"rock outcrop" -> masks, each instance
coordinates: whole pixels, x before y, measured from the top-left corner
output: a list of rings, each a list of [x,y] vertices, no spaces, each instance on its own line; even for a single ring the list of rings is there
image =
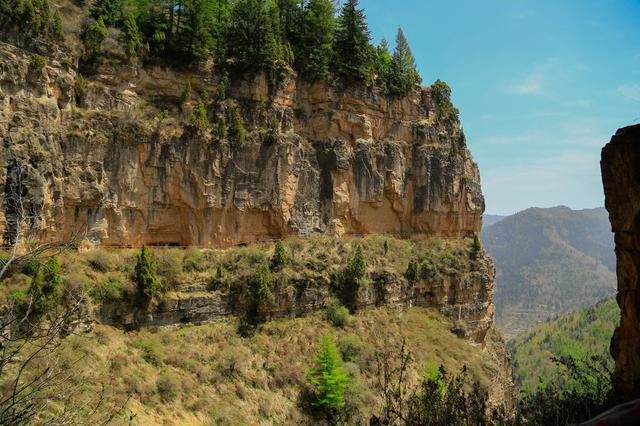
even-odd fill
[[[601,168],[605,194],[605,206],[608,211],[616,243],[618,289],[617,300],[621,310],[621,321],[612,338],[611,351],[616,363],[614,384],[617,391],[622,394],[640,394],[640,388],[640,124],[618,130],[609,143],[602,150]]]
[[[494,306],[492,302],[493,298],[495,271],[492,259],[483,251],[475,255],[471,253],[470,244],[463,244],[455,254],[448,254],[442,262],[432,257],[435,267],[433,273],[426,272],[415,282],[409,282],[401,272],[387,269],[370,271],[367,276],[368,284],[360,286],[354,298],[353,308],[387,305],[402,308],[416,306],[438,308],[454,325],[453,332],[462,337],[484,346],[487,333],[493,325]],[[139,305],[120,302],[102,305],[99,314],[103,322],[128,328],[202,323],[218,320],[231,315],[242,316],[250,309],[246,293],[223,285],[217,285],[209,279],[204,281],[193,279],[188,286],[179,287],[164,296],[161,303],[142,310]],[[301,276],[289,277],[285,281],[276,280],[273,290],[274,300],[264,312],[266,317],[276,318],[301,316],[325,308],[330,301],[341,298],[341,286],[335,282],[335,271],[330,271],[326,265],[319,271],[308,271]],[[238,277],[241,282],[248,282],[251,277]],[[455,267],[444,266],[448,262],[455,262]]]
[[[216,86],[209,74],[195,75],[152,68],[98,67],[89,78],[81,78],[65,58],[53,56],[42,70],[29,65],[29,53],[11,44],[0,44],[0,185],[9,188],[18,177],[24,182],[23,198],[39,240],[59,240],[78,232],[96,244],[134,247],[141,244],[223,246],[296,235],[327,234],[336,236],[375,233],[459,237],[479,232],[484,205],[477,166],[471,158],[457,120],[443,116],[427,88],[417,89],[405,97],[390,97],[368,89],[345,89],[325,83],[308,84],[291,74],[272,78],[265,74],[233,79],[226,101],[216,101]],[[232,135],[220,137],[187,123],[197,95],[205,100],[209,123],[217,130],[224,117],[229,124],[237,110],[243,118],[247,134],[243,145]],[[0,227],[6,242],[12,238],[16,216],[6,202],[0,212]],[[188,80],[193,84],[194,100],[180,103],[180,94]]]

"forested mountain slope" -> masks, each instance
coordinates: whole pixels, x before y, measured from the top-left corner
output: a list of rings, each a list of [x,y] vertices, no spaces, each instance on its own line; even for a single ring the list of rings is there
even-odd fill
[[[613,295],[616,287],[613,239],[607,214],[603,208],[583,210],[574,210],[561,206],[547,209],[531,208],[508,217],[482,231],[482,240],[485,247],[495,260],[497,271],[496,296],[496,321],[508,337],[512,337],[550,316],[586,306]]]

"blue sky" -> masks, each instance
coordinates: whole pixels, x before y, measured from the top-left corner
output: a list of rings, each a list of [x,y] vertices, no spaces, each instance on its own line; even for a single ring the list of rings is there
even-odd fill
[[[531,206],[547,207],[562,204],[574,208],[596,207],[604,204],[599,167],[600,150],[617,128],[640,122],[640,0],[548,0],[532,1],[510,0],[361,0],[375,41],[385,36],[393,48],[397,26],[402,27],[410,43],[425,85],[440,77],[452,87],[454,102],[461,112],[461,119],[472,154],[479,164],[488,213],[510,214]]]

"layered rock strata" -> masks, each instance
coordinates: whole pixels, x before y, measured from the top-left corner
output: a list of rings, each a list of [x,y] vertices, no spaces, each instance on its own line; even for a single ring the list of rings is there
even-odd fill
[[[99,245],[136,246],[143,244],[216,246],[246,243],[295,235],[327,234],[336,236],[375,233],[459,237],[478,232],[484,207],[477,166],[471,158],[457,120],[443,117],[428,88],[417,89],[405,97],[395,98],[365,89],[345,89],[325,83],[309,84],[290,75],[270,78],[264,73],[235,79],[226,101],[204,101],[211,127],[231,122],[236,111],[242,116],[247,135],[243,145],[232,135],[217,138],[211,130],[200,130],[187,123],[196,99],[180,104],[179,96],[187,80],[193,81],[194,92],[204,99],[215,99],[215,85],[207,75],[181,74],[156,68],[102,67],[86,78],[79,78],[76,69],[55,54],[41,71],[29,66],[29,53],[11,44],[0,44],[0,186],[8,188],[18,175],[24,184],[22,194],[31,218],[31,228],[40,240],[60,240],[77,233]],[[16,214],[6,203],[0,210],[0,227],[6,242],[11,241]]]

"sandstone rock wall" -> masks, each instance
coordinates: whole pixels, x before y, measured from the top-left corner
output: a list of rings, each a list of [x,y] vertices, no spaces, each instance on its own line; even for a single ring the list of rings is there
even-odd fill
[[[611,345],[611,351],[616,363],[614,384],[617,392],[640,394],[640,124],[619,129],[608,144],[602,150],[601,168],[605,194],[605,203],[615,235],[618,285],[617,301],[621,309],[621,322],[614,334]]]
[[[427,89],[416,90],[406,97],[394,98],[362,89],[346,89],[323,83],[305,83],[291,75],[272,77],[265,74],[235,78],[226,101],[215,101],[216,85],[210,75],[182,74],[157,68],[104,65],[83,81],[63,58],[52,57],[44,71],[29,68],[29,53],[11,44],[0,44],[0,188],[19,174],[25,184],[24,201],[32,217],[30,227],[40,240],[58,240],[79,233],[99,245],[128,245],[155,244],[221,246],[296,235],[324,234],[335,235],[386,233],[404,236],[418,234],[459,237],[479,231],[484,205],[477,166],[472,160],[459,124],[441,119]],[[194,101],[178,106],[180,93],[188,80],[193,82],[195,96],[204,98],[211,126],[237,109],[241,112],[248,132],[245,146],[237,147],[229,137],[220,140],[187,124]],[[16,213],[5,205],[0,210],[0,232],[10,241]],[[265,128],[276,126],[278,140],[267,142]]]

